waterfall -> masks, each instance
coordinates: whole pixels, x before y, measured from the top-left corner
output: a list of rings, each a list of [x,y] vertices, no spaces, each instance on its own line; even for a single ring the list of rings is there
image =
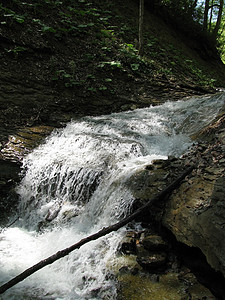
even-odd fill
[[[17,192],[20,196],[19,213],[19,220],[10,228],[2,228],[0,236],[0,284],[4,283],[39,261],[75,243],[81,239],[117,221],[128,214],[134,200],[132,193],[126,183],[133,174],[148,165],[155,159],[167,159],[169,155],[180,156],[192,143],[190,136],[197,132],[215,118],[224,106],[225,102],[225,93],[216,95],[192,98],[182,100],[175,102],[168,102],[160,106],[95,117],[87,117],[77,120],[72,120],[64,129],[57,129],[36,149],[23,160],[23,178],[17,188]],[[122,229],[96,241],[90,242],[66,257],[39,271],[6,292],[1,296],[1,300],[26,299],[116,299],[116,281],[113,274],[118,267],[117,249],[126,229]]]

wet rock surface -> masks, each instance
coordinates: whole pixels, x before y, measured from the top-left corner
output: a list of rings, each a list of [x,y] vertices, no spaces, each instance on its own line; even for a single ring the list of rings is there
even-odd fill
[[[14,189],[15,185],[17,184],[20,179],[19,172],[20,174],[20,164],[9,161],[1,160],[0,158],[0,200],[1,198],[0,205],[0,213],[1,211],[0,225],[4,224],[8,219],[10,215],[17,205],[18,203],[18,196]]]
[[[143,238],[141,237],[140,241],[144,248],[150,251],[158,250],[167,250],[168,246],[168,244],[159,236],[155,234],[151,234],[153,235],[148,235],[143,237]]]
[[[171,196],[166,206],[165,211],[162,217],[163,224],[173,232],[178,240],[190,246],[199,248],[205,255],[209,264],[216,270],[222,272],[225,277],[225,259],[223,249],[225,249],[225,233],[224,229],[225,219],[225,202],[223,201],[225,192],[225,159],[225,153],[224,149],[225,141],[225,130],[224,128],[225,120],[223,115],[212,125],[205,129],[202,133],[201,138],[208,138],[208,142],[201,142],[194,147],[188,154],[183,157],[184,163],[192,163],[196,164],[196,170],[192,174]]]
[[[53,129],[54,128],[50,126],[38,125],[40,126],[25,127],[19,130],[14,134],[8,137],[8,141],[4,143],[1,148],[0,154],[0,158],[6,160],[10,161],[19,162],[33,149],[39,145],[44,139]]]
[[[139,207],[147,201],[152,198],[183,172],[189,165],[195,165],[195,168],[190,175],[185,178],[180,186],[175,189],[173,193],[152,207],[142,216],[141,220],[147,223],[154,220],[160,223],[172,232],[176,240],[192,248],[199,249],[201,253],[205,256],[207,263],[219,274],[225,275],[225,258],[224,254],[225,244],[225,233],[224,229],[225,219],[225,202],[223,201],[225,192],[225,128],[225,118],[223,113],[217,119],[198,134],[197,140],[186,154],[179,158],[170,158],[166,161],[161,160],[155,162],[138,173],[134,175],[130,182],[136,201],[134,207]],[[193,256],[193,262],[195,265],[195,269],[202,269],[199,263]],[[224,299],[220,292],[219,299]]]
[[[40,144],[44,139],[53,129],[53,127],[40,125],[40,126],[25,127],[17,131],[14,135],[10,135],[7,142],[1,144],[0,157],[0,206],[1,218],[0,225],[7,223],[12,213],[15,211],[18,204],[18,199],[19,197],[15,190],[17,183],[21,180],[22,176],[21,171],[22,160],[29,152]]]
[[[117,276],[119,287],[118,300],[129,299],[133,300],[140,299],[178,299],[176,300],[185,299],[203,299],[201,300],[217,299],[206,287],[199,283],[195,275],[191,272],[189,268],[183,266],[176,255],[174,255],[171,245],[155,232],[149,229],[144,229],[141,233],[129,231],[122,242],[120,249],[123,254],[123,266],[119,271]],[[124,252],[124,242],[128,247],[128,241],[130,241],[133,251]]]
[[[126,237],[122,241],[120,247],[120,251],[124,254],[129,255],[131,254],[136,255],[136,259],[138,263],[143,269],[151,271],[153,270],[158,272],[165,268],[167,263],[167,255],[166,250],[168,250],[168,245],[159,235],[155,234],[151,234],[147,231],[142,233],[132,232],[127,232]]]

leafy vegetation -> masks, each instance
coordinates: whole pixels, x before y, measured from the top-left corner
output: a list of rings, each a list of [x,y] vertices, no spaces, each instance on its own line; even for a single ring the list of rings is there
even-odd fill
[[[212,45],[212,47],[217,46],[221,50],[223,48],[221,39],[223,35],[224,27],[224,0],[155,0],[153,6],[157,13],[162,16],[166,19],[178,29],[193,37],[193,35],[201,38],[204,42]],[[151,1],[146,1],[147,4]]]
[[[1,37],[3,41],[0,55],[1,63],[6,73],[9,71],[23,81],[44,85],[50,95],[56,95],[57,101],[67,111],[72,107],[76,112],[82,104],[89,113],[99,103],[104,103],[104,112],[112,111],[134,107],[141,107],[167,99],[174,95],[177,88],[181,91],[182,96],[195,93],[198,85],[206,92],[213,87],[224,85],[224,74],[219,67],[220,72],[215,68],[214,59],[214,48],[209,48],[204,36],[203,43],[195,30],[193,36],[182,33],[174,29],[175,23],[179,25],[179,19],[185,20],[191,26],[199,25],[202,29],[202,20],[203,6],[196,6],[193,10],[188,0],[178,1],[174,10],[175,0],[158,0],[153,2],[159,6],[152,6],[153,1],[145,1],[145,10],[143,28],[143,48],[140,56],[138,41],[138,14],[139,10],[138,1],[130,0],[119,2],[99,0],[92,1],[86,0],[67,0],[63,1],[49,0],[12,0],[1,2],[0,7],[0,15]],[[190,40],[192,45],[197,51],[190,49]],[[178,29],[183,30],[181,24]]]
[[[221,56],[222,61],[225,63],[225,16],[224,16],[221,22],[221,27],[219,33],[218,41],[218,45]]]

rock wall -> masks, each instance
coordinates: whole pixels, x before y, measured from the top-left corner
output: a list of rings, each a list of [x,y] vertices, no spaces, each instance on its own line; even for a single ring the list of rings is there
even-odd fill
[[[225,257],[224,253],[225,245],[225,196],[225,133],[224,124],[225,119],[224,114],[211,126],[204,130],[200,136],[209,141],[199,143],[196,147],[191,150],[189,154],[184,157],[185,162],[191,162],[195,163],[197,167],[190,178],[183,183],[171,196],[167,204],[162,220],[164,225],[171,230],[178,240],[190,246],[197,247],[204,253],[209,264],[216,270],[221,271],[225,277]]]
[[[49,135],[53,128],[49,126],[39,125],[40,126],[25,127],[19,130],[14,134],[13,134],[8,137],[8,141],[3,144],[0,144],[0,210],[0,226],[7,224],[10,217],[12,213],[16,210],[18,203],[18,196],[15,191],[15,187],[21,178],[21,168],[22,160],[29,152],[40,144],[47,135]]]
[[[195,247],[200,249],[213,269],[221,272],[225,277],[225,257],[224,253],[225,245],[225,182],[225,130],[224,126],[225,122],[225,115],[222,115],[212,124],[199,133],[197,137],[198,143],[190,149],[188,153],[181,158],[170,158],[166,161],[158,160],[133,176],[129,183],[136,199],[134,208],[139,207],[159,192],[182,173],[189,166],[193,164],[197,167],[192,172],[173,193],[161,202],[153,206],[143,218],[145,222],[152,221],[154,219],[160,222],[173,233],[177,240],[191,247]]]

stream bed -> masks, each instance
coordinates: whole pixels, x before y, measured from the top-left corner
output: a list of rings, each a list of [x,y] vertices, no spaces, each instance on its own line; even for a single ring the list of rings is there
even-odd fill
[[[149,165],[155,159],[166,159],[170,156],[180,157],[193,143],[191,137],[208,124],[219,114],[225,103],[225,95],[220,93],[216,95],[184,99],[176,102],[168,102],[160,106],[95,117],[87,117],[77,120],[72,120],[64,129],[55,129],[46,140],[23,159],[23,177],[16,190],[20,197],[20,201],[17,213],[18,220],[8,228],[1,227],[0,240],[0,284],[6,282],[26,269],[43,259],[114,223],[130,213],[135,198],[127,183],[133,174]],[[23,299],[63,300],[90,299],[117,299],[118,294],[116,274],[122,266],[121,259],[118,255],[118,245],[127,232],[125,227],[118,231],[85,245],[62,259],[39,271],[1,295],[0,299],[4,300]]]

